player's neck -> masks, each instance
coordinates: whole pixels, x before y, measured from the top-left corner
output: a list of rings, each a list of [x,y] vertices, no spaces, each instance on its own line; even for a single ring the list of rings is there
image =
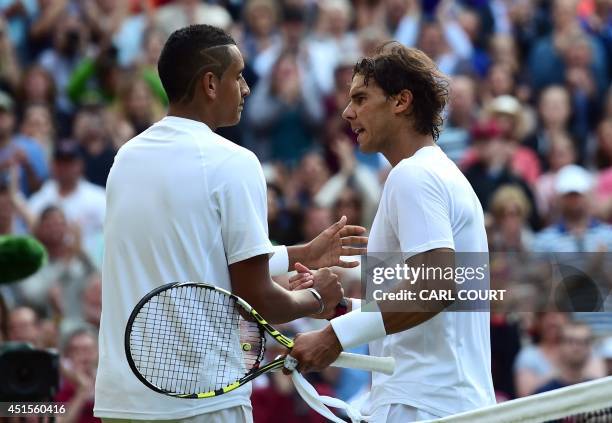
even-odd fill
[[[413,156],[417,151],[423,147],[436,145],[432,137],[433,136],[420,134],[413,130],[409,130],[405,131],[398,131],[396,136],[391,139],[386,144],[387,148],[382,153],[393,167],[394,167],[404,159]]]
[[[196,108],[190,105],[170,104],[168,108],[167,116],[173,116],[197,121],[205,123],[211,130],[215,131],[217,127],[214,117],[210,110]]]

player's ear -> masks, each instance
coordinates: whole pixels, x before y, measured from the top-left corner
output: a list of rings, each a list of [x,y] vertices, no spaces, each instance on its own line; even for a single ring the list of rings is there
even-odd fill
[[[218,96],[219,80],[212,72],[205,72],[202,76],[200,80],[200,87],[207,98],[214,99]]]
[[[405,89],[401,91],[401,92],[394,96],[394,110],[397,114],[401,114],[405,113],[411,109],[413,98],[412,91]]]

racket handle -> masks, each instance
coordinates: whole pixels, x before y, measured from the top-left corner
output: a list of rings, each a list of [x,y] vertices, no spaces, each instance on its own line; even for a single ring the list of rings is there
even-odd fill
[[[395,359],[392,357],[379,357],[359,354],[347,353],[341,353],[337,360],[331,364],[331,366],[338,367],[359,369],[374,372],[378,372],[390,375],[394,372],[395,364]]]

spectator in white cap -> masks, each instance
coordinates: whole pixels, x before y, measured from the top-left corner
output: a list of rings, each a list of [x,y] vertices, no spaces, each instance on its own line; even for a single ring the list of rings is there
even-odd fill
[[[597,220],[593,216],[590,193],[594,185],[593,176],[585,169],[577,165],[571,164],[565,166],[559,170],[555,183],[556,199],[559,207],[560,215],[559,219],[536,236],[533,246],[534,251],[551,253],[556,252],[583,252],[612,251],[612,227]]]

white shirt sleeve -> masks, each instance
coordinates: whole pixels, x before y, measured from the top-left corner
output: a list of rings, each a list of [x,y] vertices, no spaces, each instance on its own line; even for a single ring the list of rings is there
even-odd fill
[[[273,248],[268,236],[266,187],[263,172],[260,164],[255,155],[249,152],[238,151],[223,164],[223,175],[216,175],[222,181],[214,196],[216,200],[221,220],[221,232],[228,265],[259,255],[273,253]]]
[[[391,172],[388,183],[387,208],[391,225],[400,243],[401,251],[405,254],[404,258],[436,248],[454,248],[453,236],[448,207],[448,198],[440,181],[425,169],[417,165],[406,163],[398,166]]]
[[[287,247],[283,245],[278,246],[273,246],[274,252],[272,256],[269,261],[269,271],[271,276],[277,276],[284,275],[288,273],[289,260]]]

